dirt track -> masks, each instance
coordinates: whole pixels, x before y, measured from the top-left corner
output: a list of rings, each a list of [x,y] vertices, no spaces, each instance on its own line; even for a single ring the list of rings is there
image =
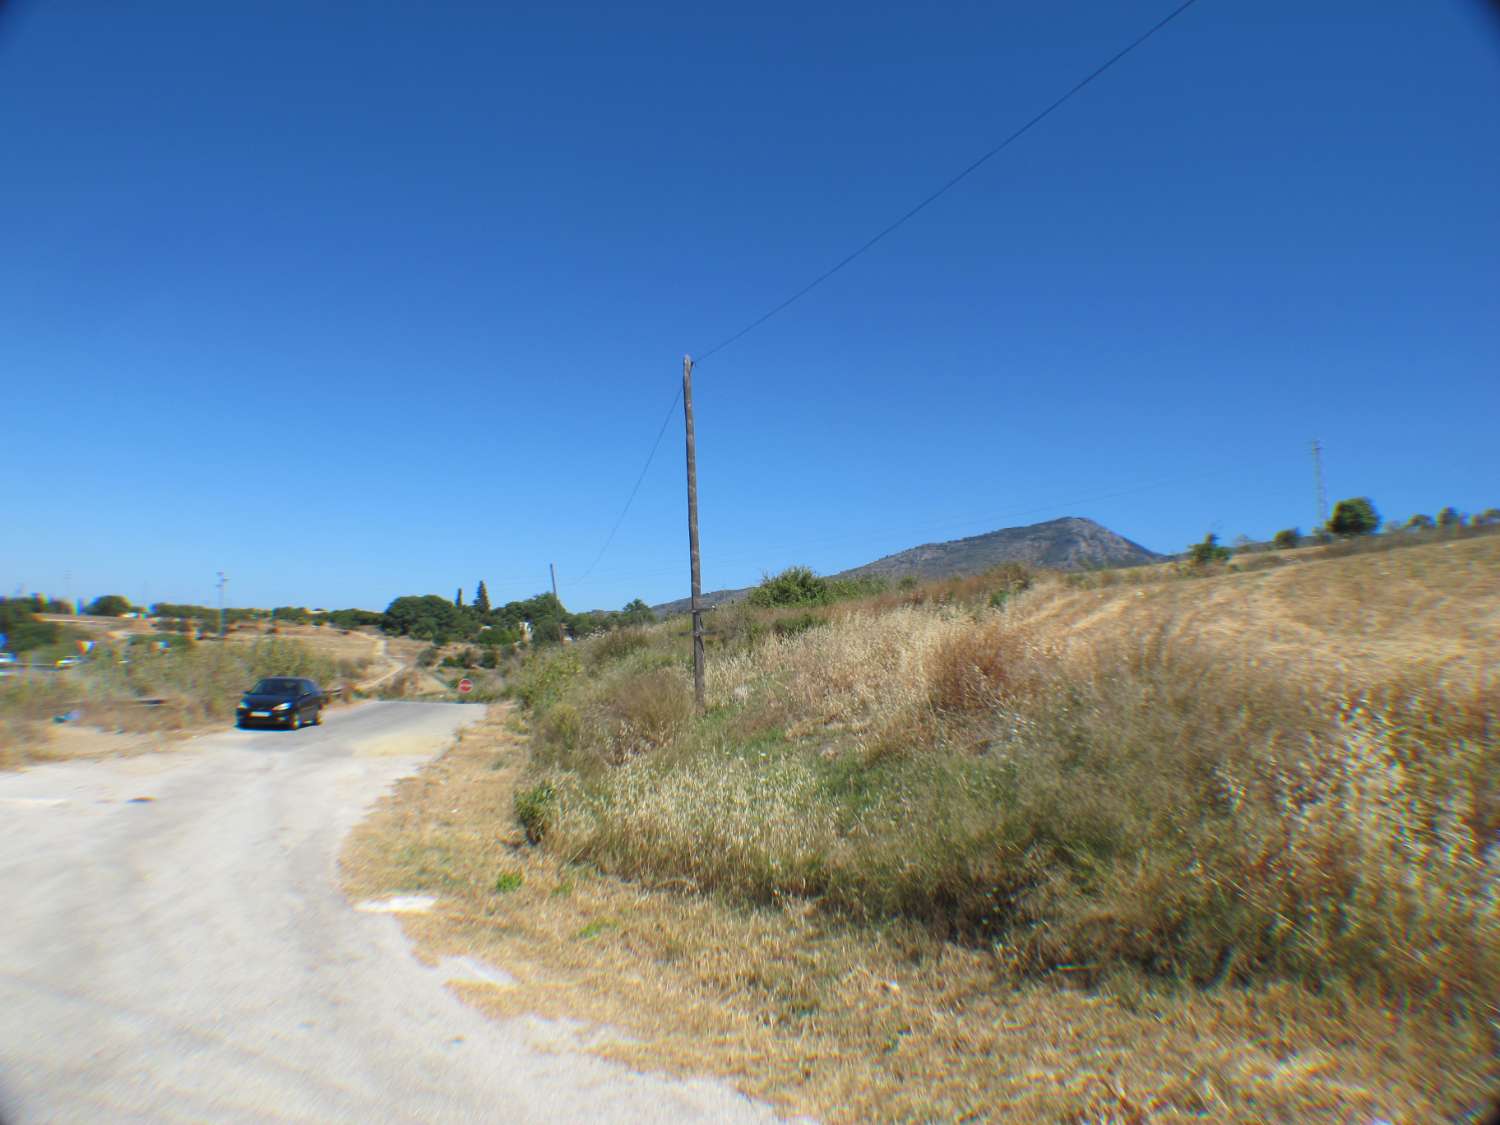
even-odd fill
[[[394,917],[354,909],[336,889],[336,857],[341,838],[377,796],[438,751],[481,707],[414,703],[372,703],[331,714],[323,727],[299,732],[225,732],[198,740],[183,754],[51,765],[0,777],[0,889],[7,919],[0,929],[0,1121],[593,1121],[772,1120],[772,1114],[722,1085],[641,1075],[567,1049],[561,1029],[490,1022],[455,999],[443,982],[491,975],[485,966],[459,962],[428,968],[415,961]]]

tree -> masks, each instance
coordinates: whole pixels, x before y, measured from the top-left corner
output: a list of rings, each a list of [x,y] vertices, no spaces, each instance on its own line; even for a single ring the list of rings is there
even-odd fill
[[[1466,517],[1451,506],[1447,506],[1439,511],[1435,522],[1439,528],[1445,529],[1463,528],[1466,523]]]
[[[1406,522],[1404,526],[1405,530],[1414,531],[1427,530],[1432,529],[1435,525],[1433,518],[1431,516],[1421,513],[1417,513],[1412,515]]]
[[[620,616],[622,625],[642,625],[652,623],[655,619],[655,614],[647,604],[640,598],[635,598],[624,606]]]
[[[1492,507],[1481,512],[1474,516],[1472,522],[1473,526],[1485,526],[1500,525],[1500,508],[1494,508]]]
[[[463,591],[460,586],[456,591],[453,603],[455,608],[462,609],[464,604],[463,599]]]
[[[422,638],[441,644],[453,639],[465,639],[471,634],[473,622],[463,609],[437,595],[399,597],[390,604],[382,618],[381,627],[385,632]]]
[[[55,643],[61,635],[58,625],[40,620],[35,614],[35,605],[31,599],[8,600],[0,597],[0,632],[6,639],[0,645],[0,649],[18,653]]]
[[[91,616],[108,617],[120,617],[132,611],[131,603],[125,597],[115,594],[99,596],[85,609],[84,613]]]
[[[473,607],[481,616],[488,617],[491,611],[490,603],[485,583],[481,578],[477,586],[473,602]]]
[[[1379,529],[1381,520],[1370,499],[1366,497],[1341,500],[1336,504],[1327,529],[1334,534],[1348,537],[1371,534]]]
[[[1277,549],[1284,550],[1296,548],[1302,538],[1300,529],[1296,527],[1280,530],[1274,535],[1273,546]]]
[[[329,611],[325,616],[328,621],[339,628],[350,629],[367,626],[380,626],[383,621],[383,615],[377,612],[352,608]]]
[[[1189,549],[1191,561],[1198,566],[1205,566],[1217,562],[1227,561],[1232,555],[1231,550],[1218,544],[1217,534],[1209,532],[1200,543],[1191,545]]]

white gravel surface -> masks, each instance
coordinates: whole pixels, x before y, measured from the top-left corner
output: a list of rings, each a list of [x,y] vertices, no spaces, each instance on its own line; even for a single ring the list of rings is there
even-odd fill
[[[453,961],[433,969],[417,963],[392,914],[353,908],[336,887],[336,858],[341,839],[377,797],[440,750],[459,727],[483,714],[480,706],[415,703],[372,703],[329,713],[323,726],[297,732],[225,731],[166,755],[49,765],[0,776],[0,1122],[395,1121],[591,1122],[770,1121],[775,1114],[719,1083],[646,1075],[567,1049],[568,1029],[535,1021],[494,1022],[462,1004],[445,986],[445,979],[506,981],[503,967]]]

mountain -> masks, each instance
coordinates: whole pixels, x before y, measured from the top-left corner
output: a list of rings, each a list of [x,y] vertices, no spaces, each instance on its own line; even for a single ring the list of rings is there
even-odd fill
[[[1066,517],[1042,523],[995,531],[972,537],[918,546],[834,575],[839,578],[876,576],[896,580],[910,575],[922,580],[977,574],[1007,562],[1018,562],[1041,568],[1069,570],[1123,567],[1149,563],[1162,557],[1086,518]]]
[[[837,578],[874,577],[896,580],[909,576],[922,580],[977,574],[1008,562],[1019,562],[1041,568],[1071,570],[1133,566],[1152,562],[1164,557],[1113,532],[1094,521],[1079,517],[1065,517],[1039,524],[1003,529],[962,539],[921,545],[833,575]],[[707,592],[700,600],[706,609],[739,601],[754,587]],[[688,612],[691,600],[685,598],[651,607],[661,617]]]

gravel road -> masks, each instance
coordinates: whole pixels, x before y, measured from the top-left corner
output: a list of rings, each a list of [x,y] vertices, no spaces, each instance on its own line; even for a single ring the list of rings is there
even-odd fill
[[[483,968],[419,965],[393,916],[356,911],[336,888],[336,854],[344,834],[395,780],[416,770],[483,708],[421,703],[371,703],[329,713],[322,727],[295,732],[225,731],[164,755],[50,765],[0,776],[0,1121],[7,1123],[95,1121],[771,1121],[775,1115],[719,1083],[648,1076],[569,1050],[539,1050],[537,1024],[491,1022],[455,999],[443,982]]]

